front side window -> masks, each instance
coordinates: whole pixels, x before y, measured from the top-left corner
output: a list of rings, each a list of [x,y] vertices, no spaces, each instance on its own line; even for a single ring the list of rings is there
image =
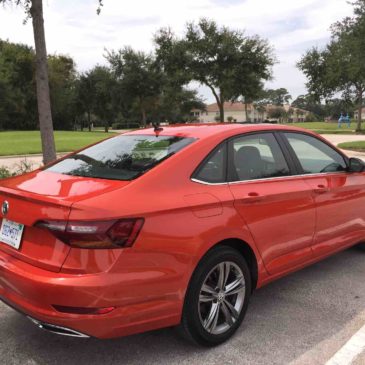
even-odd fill
[[[244,136],[236,138],[231,141],[230,152],[231,150],[233,155],[229,162],[231,165],[229,168],[230,174],[229,181],[242,181],[259,179],[286,176],[290,175],[290,170],[279,145],[272,133],[263,133]]]
[[[335,150],[323,142],[316,138],[305,134],[295,133],[284,133],[290,145],[294,151],[301,165],[304,174],[319,173],[337,172],[346,170],[346,163],[343,157]]]
[[[45,169],[47,171],[76,176],[89,177],[117,180],[131,180],[141,175],[193,142],[195,138],[187,138],[176,136],[134,135],[122,135],[101,142],[83,150],[64,159]]]

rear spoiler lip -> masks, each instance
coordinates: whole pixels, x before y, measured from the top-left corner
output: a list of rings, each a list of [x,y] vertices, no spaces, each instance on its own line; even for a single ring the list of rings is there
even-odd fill
[[[67,201],[59,199],[56,199],[46,195],[38,194],[24,191],[16,189],[13,189],[5,187],[0,187],[0,194],[11,197],[16,198],[20,198],[27,201],[37,204],[45,204],[59,207],[61,206],[71,208],[74,202]]]

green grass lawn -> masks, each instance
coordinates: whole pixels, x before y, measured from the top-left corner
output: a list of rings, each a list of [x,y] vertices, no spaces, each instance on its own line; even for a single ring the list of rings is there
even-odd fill
[[[304,122],[300,123],[285,123],[288,125],[300,127],[304,128],[309,129],[317,133],[324,134],[354,134],[355,132],[356,126],[355,122],[352,122],[350,128],[348,128],[346,124],[342,124],[342,128],[338,128],[338,124],[337,123],[315,122]]]
[[[356,151],[363,152],[365,152],[365,141],[355,141],[353,142],[348,142],[340,143],[338,146],[339,148]]]
[[[5,132],[0,132],[0,156],[9,155],[13,155],[34,154],[41,153],[41,148],[40,131],[7,131]],[[57,152],[68,152],[73,151],[111,136],[115,134],[111,133],[95,132],[63,131],[55,131],[55,138]]]

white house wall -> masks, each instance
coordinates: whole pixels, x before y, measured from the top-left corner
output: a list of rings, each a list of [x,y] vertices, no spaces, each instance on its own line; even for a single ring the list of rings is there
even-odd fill
[[[225,120],[227,121],[228,117],[232,117],[237,122],[246,122],[246,113],[243,111],[231,111],[227,110],[229,111],[225,111]],[[200,116],[198,117],[201,123],[217,122],[216,121],[215,117],[219,116],[219,112],[202,112]],[[262,117],[256,110],[252,113],[249,111],[248,115],[251,120],[259,119],[262,118]],[[266,112],[263,117],[263,118],[264,120],[266,117]]]

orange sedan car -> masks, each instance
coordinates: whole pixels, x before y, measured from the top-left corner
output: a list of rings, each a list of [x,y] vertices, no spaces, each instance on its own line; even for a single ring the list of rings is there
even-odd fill
[[[237,330],[245,315],[251,293],[269,282],[365,240],[365,181],[364,162],[348,157],[321,137],[302,129],[273,125],[212,124],[208,125],[189,125],[139,130],[111,138],[65,157],[50,165],[25,175],[2,180],[0,186],[1,227],[0,232],[0,299],[29,318],[40,327],[58,334],[83,337],[111,338],[169,326],[178,326],[183,334],[200,345],[213,346],[225,341]]]

